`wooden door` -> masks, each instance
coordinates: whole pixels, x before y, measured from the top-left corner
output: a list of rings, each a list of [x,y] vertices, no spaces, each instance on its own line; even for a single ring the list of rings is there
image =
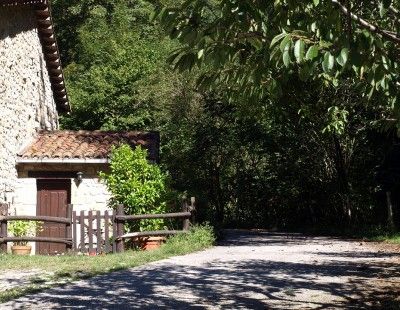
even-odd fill
[[[42,180],[37,180],[37,215],[60,217],[67,217],[67,206],[70,202],[71,182],[69,179],[60,179],[54,180],[44,179]],[[37,235],[45,237],[57,237],[66,238],[66,224],[56,223],[43,223],[43,230]],[[66,252],[66,245],[61,243],[43,242],[36,242],[36,254],[56,254]]]

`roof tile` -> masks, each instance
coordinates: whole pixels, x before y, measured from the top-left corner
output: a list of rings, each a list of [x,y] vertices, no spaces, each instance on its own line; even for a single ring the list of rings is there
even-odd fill
[[[133,147],[140,145],[147,149],[149,154],[149,159],[158,161],[159,157],[159,132],[146,132],[134,131],[122,132],[100,131],[78,131],[60,130],[58,131],[41,131],[32,143],[18,154],[20,158],[31,159],[39,159],[48,158],[53,159],[57,158],[64,159],[103,159],[108,158],[112,147],[124,143],[126,143]]]

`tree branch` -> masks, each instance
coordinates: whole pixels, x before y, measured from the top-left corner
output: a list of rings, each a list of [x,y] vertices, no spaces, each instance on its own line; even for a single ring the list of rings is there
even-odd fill
[[[381,29],[377,26],[350,12],[350,17],[351,15],[352,20],[356,21],[360,26],[372,32],[379,34],[383,37],[397,44],[400,44],[400,37],[396,34],[392,32],[384,30]],[[346,7],[338,0],[331,0],[332,3],[337,5],[340,9],[345,15],[348,15],[349,13]]]

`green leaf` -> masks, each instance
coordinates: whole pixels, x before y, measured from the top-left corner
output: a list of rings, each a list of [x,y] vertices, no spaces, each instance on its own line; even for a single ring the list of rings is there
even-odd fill
[[[341,67],[345,66],[348,60],[349,50],[348,48],[343,48],[340,53],[336,60]]]
[[[294,54],[298,63],[301,63],[303,60],[304,59],[305,45],[304,41],[302,39],[298,39],[300,40],[296,41],[294,49]]]
[[[308,60],[312,60],[318,56],[319,49],[317,45],[312,45],[314,46],[310,46],[306,54],[306,59]]]
[[[320,2],[320,0],[313,0],[314,6],[318,6]]]
[[[325,73],[329,73],[333,68],[334,67],[334,63],[335,59],[333,55],[330,54],[330,52],[326,52],[324,56],[324,59],[322,64],[323,70]]]
[[[280,34],[279,34],[273,38],[270,44],[270,47],[273,47],[275,45],[287,35],[286,33],[282,33]]]
[[[289,51],[287,50],[285,50],[282,57],[283,57],[283,61],[285,66],[287,67],[289,66],[291,61]]]
[[[281,41],[280,48],[281,52],[284,52],[287,45],[291,43],[291,37],[290,35],[286,35],[284,39]]]
[[[379,13],[381,17],[384,17],[387,11],[387,9],[384,5],[382,1],[380,4],[379,2]]]

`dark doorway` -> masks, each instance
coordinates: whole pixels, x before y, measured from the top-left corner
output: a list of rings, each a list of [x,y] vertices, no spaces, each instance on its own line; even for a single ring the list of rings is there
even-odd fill
[[[71,179],[39,179],[37,182],[37,215],[60,217],[67,217],[67,204],[69,204],[71,200]],[[49,237],[66,238],[66,224],[54,223],[43,223],[43,230],[37,235],[45,237]],[[36,242],[36,254],[51,254],[64,253],[66,250],[66,245],[61,243],[43,242]]]

